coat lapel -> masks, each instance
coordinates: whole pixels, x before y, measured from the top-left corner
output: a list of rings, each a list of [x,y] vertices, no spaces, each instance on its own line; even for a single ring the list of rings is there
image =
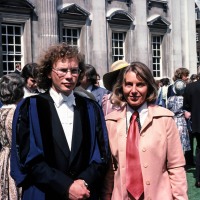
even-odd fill
[[[53,138],[56,142],[56,143],[61,151],[65,156],[65,157],[69,158],[70,151],[69,148],[64,132],[55,107],[53,99],[48,94],[44,94],[43,97],[47,99],[49,103],[51,113],[51,117],[50,121],[52,130],[52,134]]]
[[[163,108],[159,106],[153,104],[149,104],[148,107],[148,115],[143,125],[141,130],[141,134],[143,134],[143,132],[149,125],[150,124],[152,123],[154,117],[158,117],[169,116],[173,117],[174,115],[170,110]]]
[[[74,120],[73,131],[72,144],[70,158],[70,164],[71,164],[75,157],[78,152],[79,148],[80,148],[83,136],[82,127],[81,112],[79,108],[77,107],[79,106],[75,106],[74,109]]]

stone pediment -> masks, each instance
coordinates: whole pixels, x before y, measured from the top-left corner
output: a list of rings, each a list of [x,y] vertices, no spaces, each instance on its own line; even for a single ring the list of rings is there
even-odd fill
[[[130,15],[132,14],[130,14],[124,10],[120,9],[116,9],[116,8],[114,9],[110,9],[112,10],[108,11],[107,16],[107,20],[110,21],[115,21],[120,23],[121,22],[130,23],[134,21],[134,18]]]
[[[21,11],[22,13],[23,9],[25,11],[31,11],[35,9],[33,8],[35,8],[33,4],[26,0],[27,1],[17,0],[1,0],[0,3],[0,11],[12,11],[10,10],[14,11],[12,10],[17,11]]]
[[[106,18],[110,25],[113,30],[120,31],[118,30],[123,31],[121,30],[125,31],[128,31],[133,23],[134,19],[131,15],[131,14],[124,10],[116,8],[114,8],[110,10],[107,13]]]
[[[167,12],[168,8],[168,1],[166,0],[147,0],[147,6],[149,10],[153,7],[158,7],[162,8],[164,12]]]
[[[73,18],[75,18],[80,17],[78,18],[83,19],[85,20],[90,14],[90,13],[76,4],[74,3],[67,3],[65,4],[64,4],[58,7],[58,13],[61,15],[70,17],[71,16]]]
[[[157,29],[165,31],[167,31],[170,25],[170,22],[169,22],[163,17],[159,15],[154,15],[150,17],[147,19],[147,24],[150,29]]]

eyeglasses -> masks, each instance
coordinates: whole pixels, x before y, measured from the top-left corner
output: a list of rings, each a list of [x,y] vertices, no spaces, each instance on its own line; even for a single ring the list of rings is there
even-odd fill
[[[78,76],[80,74],[81,70],[80,69],[76,67],[77,68],[72,68],[70,69],[66,68],[60,69],[52,68],[52,72],[53,71],[59,76],[57,77],[61,77],[60,78],[65,76],[68,72],[70,72],[72,76]]]

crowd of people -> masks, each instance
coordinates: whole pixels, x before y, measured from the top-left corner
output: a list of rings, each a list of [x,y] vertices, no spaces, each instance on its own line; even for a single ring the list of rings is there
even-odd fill
[[[118,60],[111,65],[109,72],[103,75],[102,79],[104,87],[100,86],[99,82],[100,76],[94,66],[85,63],[84,56],[77,48],[66,43],[60,43],[49,47],[39,59],[37,63],[27,63],[23,68],[17,64],[15,72],[2,76],[0,80],[0,100],[2,104],[0,110],[0,200],[62,200],[66,199],[75,200],[82,199],[101,200],[142,200],[146,199],[161,200],[164,196],[166,200],[188,200],[187,188],[186,165],[196,165],[196,179],[195,186],[200,188],[200,123],[198,123],[199,115],[200,81],[200,75],[193,74],[189,80],[189,70],[182,67],[175,71],[173,79],[174,83],[170,84],[170,78],[155,80],[148,66],[141,62],[133,62],[129,63],[123,60]],[[193,138],[197,139],[196,160],[193,160]]]

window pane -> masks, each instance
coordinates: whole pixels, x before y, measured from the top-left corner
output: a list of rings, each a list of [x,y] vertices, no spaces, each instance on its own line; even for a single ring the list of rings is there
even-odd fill
[[[123,40],[123,34],[119,34],[119,40]]]
[[[21,59],[22,53],[21,44],[22,26],[13,24],[2,24],[2,33],[5,35],[2,35],[2,50],[3,50],[2,54],[3,62],[3,74],[7,74],[14,71],[15,69],[15,63],[16,61],[21,63]]]
[[[15,56],[15,60],[17,61],[21,61],[21,56]]]
[[[8,26],[7,33],[9,34],[13,34],[13,27],[12,26]]]
[[[8,49],[9,53],[14,53],[14,46],[8,46]]]
[[[73,30],[73,36],[77,37],[77,30]]]
[[[6,34],[6,28],[3,24],[2,27],[2,34]]]
[[[71,36],[71,30],[69,29],[67,29],[67,36]]]
[[[15,44],[21,44],[21,37],[20,36],[16,36],[15,39]]]
[[[162,36],[152,36],[152,54],[153,58],[152,56],[153,73],[154,77],[160,77],[161,75],[161,48]]]
[[[5,55],[3,55],[3,61],[7,61],[7,56]]]
[[[2,36],[2,44],[5,43],[6,43],[6,36]]]
[[[21,35],[21,27],[15,27],[15,34],[17,35]]]
[[[123,47],[123,41],[119,41],[119,47]]]
[[[74,46],[78,46],[78,43],[80,30],[75,28],[72,29],[68,28],[63,28],[62,30],[63,36],[62,34],[63,41],[65,41],[71,45]]]
[[[8,69],[10,72],[14,71],[14,63],[10,62],[8,64]]]
[[[67,38],[67,43],[70,44],[71,44],[71,38]]]
[[[21,46],[15,46],[15,51],[16,53],[20,53],[21,55]]]
[[[2,49],[4,53],[5,52],[7,51],[7,46],[6,45],[2,45]]]
[[[115,61],[120,59],[124,59],[124,43],[125,33],[123,33],[113,32],[112,35],[112,60]]]
[[[14,39],[13,36],[8,36],[8,42],[9,44],[13,44],[14,42],[13,43]]]

